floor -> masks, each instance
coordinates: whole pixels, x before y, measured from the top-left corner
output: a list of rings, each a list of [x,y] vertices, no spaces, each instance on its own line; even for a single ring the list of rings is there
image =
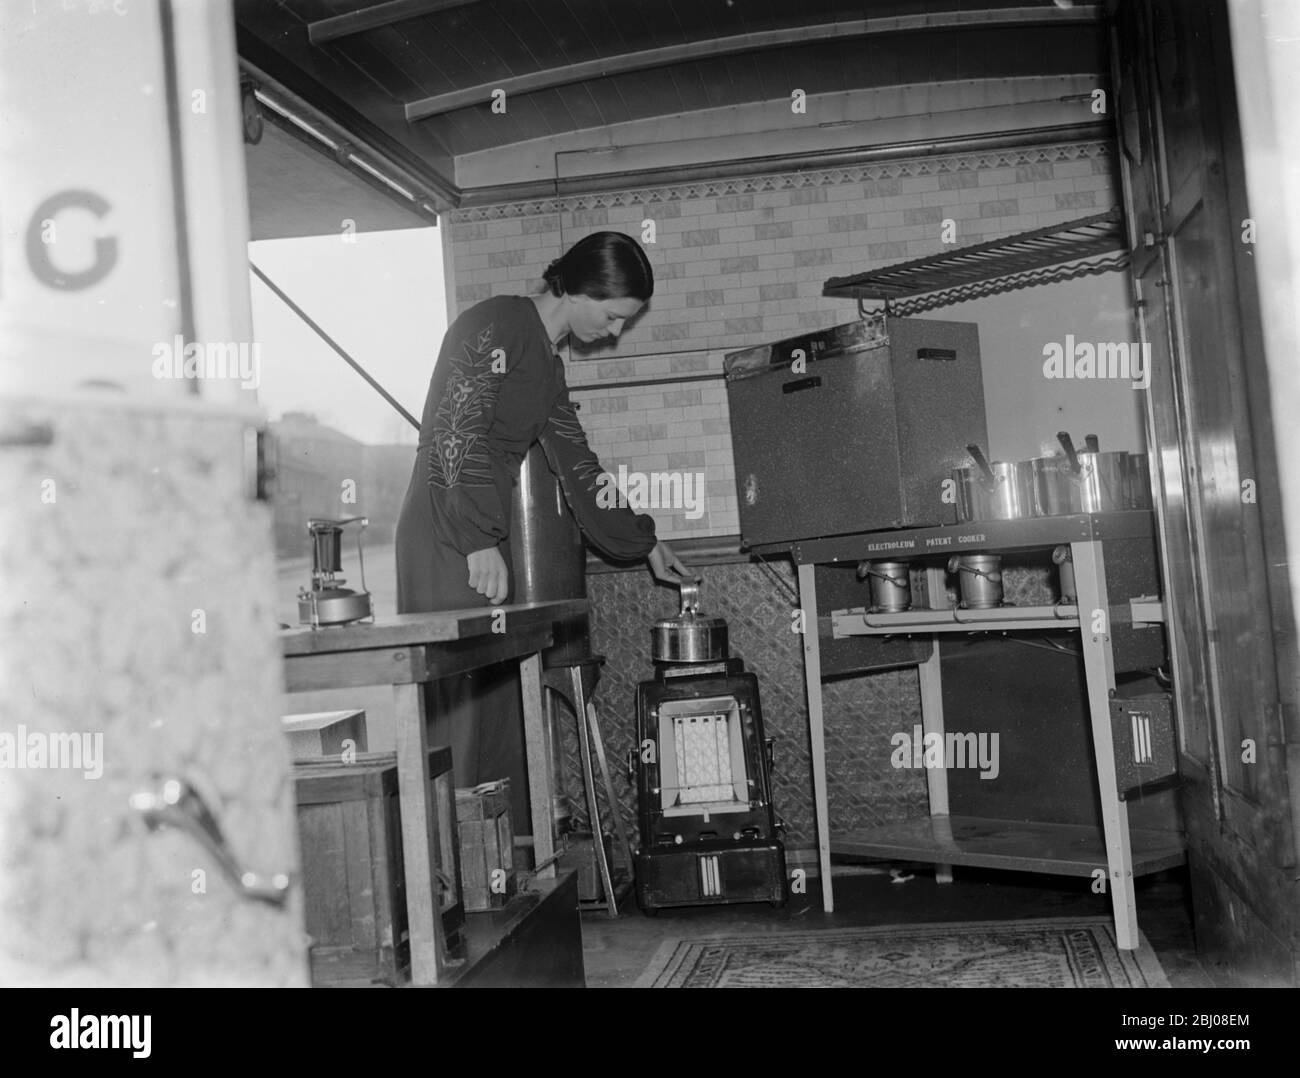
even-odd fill
[[[808,894],[793,896],[785,908],[776,911],[764,904],[662,910],[654,919],[643,916],[630,895],[616,921],[599,912],[583,913],[583,938],[587,985],[591,987],[631,987],[666,938],[741,933],[756,925],[769,926],[774,919],[809,927],[841,927],[955,921],[1110,915],[1110,897],[1090,893],[1091,880],[957,868],[952,885],[937,885],[930,865],[837,866],[835,878],[836,912],[823,913],[819,883],[810,879]],[[1144,877],[1137,882],[1137,906],[1140,925],[1174,988],[1208,988],[1214,985],[1196,959],[1185,868]]]

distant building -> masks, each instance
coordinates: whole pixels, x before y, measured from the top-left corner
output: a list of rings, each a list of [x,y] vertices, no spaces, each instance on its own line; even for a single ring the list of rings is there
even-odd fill
[[[289,412],[269,426],[277,444],[277,476],[273,498],[275,547],[278,558],[307,558],[311,553],[306,531],[308,518],[369,517],[366,541],[385,544],[393,541],[395,527],[416,452],[412,447],[386,445],[368,446],[325,424],[309,413]],[[345,492],[356,501],[344,501]]]

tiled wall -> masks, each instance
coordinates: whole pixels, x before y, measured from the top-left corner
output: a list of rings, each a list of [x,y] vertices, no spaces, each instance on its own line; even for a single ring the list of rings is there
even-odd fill
[[[652,510],[662,536],[729,535],[739,532],[725,390],[720,375],[724,353],[854,319],[855,303],[821,296],[824,280],[942,251],[942,221],[955,221],[957,245],[966,245],[1105,211],[1115,204],[1112,149],[1104,142],[1090,142],[891,161],[854,167],[785,173],[473,208],[452,212],[448,262],[453,314],[491,295],[532,292],[546,263],[589,232],[612,228],[642,238],[644,221],[654,222],[654,242],[642,242],[656,271],[656,293],[647,309],[615,346],[567,356],[568,378],[593,446],[608,470],[703,472],[707,493],[704,515],[690,521],[682,509]],[[654,385],[618,388],[618,382],[651,380]],[[683,382],[697,375],[714,375],[714,380]]]

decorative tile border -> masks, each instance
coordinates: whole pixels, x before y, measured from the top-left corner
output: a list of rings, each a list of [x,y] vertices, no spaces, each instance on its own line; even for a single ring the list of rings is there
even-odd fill
[[[1072,160],[1103,159],[1114,155],[1110,143],[1101,140],[934,156],[921,156],[853,166],[730,177],[667,186],[593,192],[573,196],[512,202],[453,210],[445,215],[455,223],[497,220],[560,213],[584,212],[605,208],[678,202],[682,200],[821,187],[926,175],[940,175]]]

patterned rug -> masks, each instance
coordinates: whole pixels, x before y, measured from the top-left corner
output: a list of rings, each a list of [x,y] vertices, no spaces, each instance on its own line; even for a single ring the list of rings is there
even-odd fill
[[[1138,951],[1119,950],[1109,918],[1078,918],[956,923],[817,930],[802,930],[668,940],[635,985],[642,988],[763,988],[834,987],[911,988],[954,987],[1169,988],[1169,983],[1145,936]]]

